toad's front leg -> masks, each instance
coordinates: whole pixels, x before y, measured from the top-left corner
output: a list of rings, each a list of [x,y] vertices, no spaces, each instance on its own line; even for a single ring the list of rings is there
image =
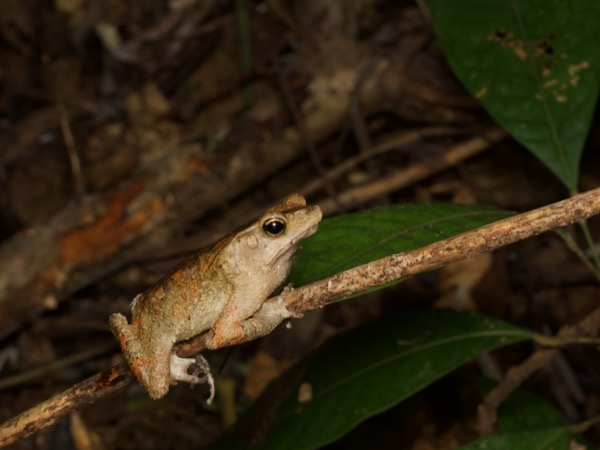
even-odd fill
[[[213,329],[206,333],[204,337],[204,347],[210,349],[215,349],[259,338],[268,334],[272,331],[282,322],[287,319],[292,318],[302,317],[302,315],[295,314],[286,308],[283,299],[287,291],[287,287],[280,296],[264,303],[254,315],[244,320],[232,320],[232,315],[224,316],[222,320],[217,320]]]

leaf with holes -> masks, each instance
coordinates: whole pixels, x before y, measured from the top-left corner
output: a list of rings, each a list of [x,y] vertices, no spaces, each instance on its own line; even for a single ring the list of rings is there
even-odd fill
[[[566,186],[573,190],[577,187],[579,161],[595,107],[600,79],[600,2],[585,0],[458,0],[450,2],[443,0],[427,0],[435,34],[454,72],[471,93],[478,98],[494,119],[552,170]]]

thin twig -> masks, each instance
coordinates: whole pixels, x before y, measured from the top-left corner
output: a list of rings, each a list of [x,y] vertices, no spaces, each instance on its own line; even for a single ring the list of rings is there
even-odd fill
[[[54,424],[64,417],[99,399],[124,389],[134,378],[126,363],[122,363],[91,377],[37,405],[0,425],[0,448],[8,445],[19,439],[26,438],[34,433]]]
[[[396,132],[392,135],[384,138],[381,143],[374,146],[352,157],[346,158],[343,162],[328,170],[327,175],[328,179],[334,180],[363,162],[382,154],[414,143],[429,137],[435,137],[462,134],[466,133],[465,129],[461,128],[445,126],[431,126],[425,128]],[[323,178],[318,178],[307,183],[298,191],[305,196],[309,196],[323,186]]]
[[[586,254],[575,240],[572,234],[567,232],[564,230],[559,230],[558,234],[563,240],[567,246],[580,260],[596,278],[600,282],[600,273],[598,269],[587,256]]]
[[[483,151],[506,136],[506,132],[498,127],[455,145],[435,157],[417,162],[404,169],[395,170],[386,176],[369,184],[350,189],[339,194],[335,201],[329,199],[319,203],[324,215],[329,215],[338,210],[338,202],[349,208],[357,207],[371,200],[379,198],[388,193],[411,185],[416,181],[431,176]]]
[[[57,110],[59,118],[59,122],[64,141],[67,149],[71,168],[74,177],[76,197],[79,203],[82,204],[85,194],[85,183],[81,167],[80,159],[77,150],[74,137],[71,128],[66,110],[62,103],[58,103]]]

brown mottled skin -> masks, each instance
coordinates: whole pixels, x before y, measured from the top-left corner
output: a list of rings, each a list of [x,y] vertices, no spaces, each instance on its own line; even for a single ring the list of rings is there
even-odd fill
[[[187,368],[195,362],[195,358],[179,358],[173,351],[174,344],[212,329],[214,336],[209,348],[216,348],[237,343],[243,338],[242,322],[255,314],[274,290],[283,283],[290,270],[292,257],[301,240],[315,233],[322,216],[319,206],[307,206],[304,198],[298,194],[291,194],[250,225],[225,237],[209,248],[189,257],[152,287],[135,298],[132,304],[132,323],[128,324],[126,318],[118,313],[111,315],[108,324],[119,341],[124,355],[134,374],[152,398],[159,399],[167,393],[170,385],[180,381],[196,383],[205,381],[187,373]],[[260,315],[278,322],[286,318],[279,313]]]

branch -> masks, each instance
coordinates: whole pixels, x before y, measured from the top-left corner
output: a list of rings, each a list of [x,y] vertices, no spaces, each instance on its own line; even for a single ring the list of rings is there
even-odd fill
[[[494,250],[556,228],[572,224],[600,213],[600,188],[598,188],[541,208],[505,219],[407,253],[397,254],[342,272],[331,277],[302,287],[287,293],[284,300],[286,307],[295,314],[322,307],[338,299],[359,293],[389,282]],[[0,446],[7,445],[53,424],[66,415],[89,403],[122,389],[133,379],[125,364],[120,364],[79,384],[10,420],[0,426]],[[205,348],[206,333],[182,344],[178,352],[179,356],[188,356],[196,354]],[[268,302],[277,302],[279,297],[273,297]]]
[[[299,313],[311,309],[320,308],[333,301],[347,296],[356,294],[401,278],[436,268],[454,262],[471,258],[537,235],[544,232],[578,222],[600,213],[600,187],[565,200],[499,221],[487,225],[406,253],[396,254],[344,271],[329,278],[310,284],[288,294],[285,299],[286,305],[292,312]]]

